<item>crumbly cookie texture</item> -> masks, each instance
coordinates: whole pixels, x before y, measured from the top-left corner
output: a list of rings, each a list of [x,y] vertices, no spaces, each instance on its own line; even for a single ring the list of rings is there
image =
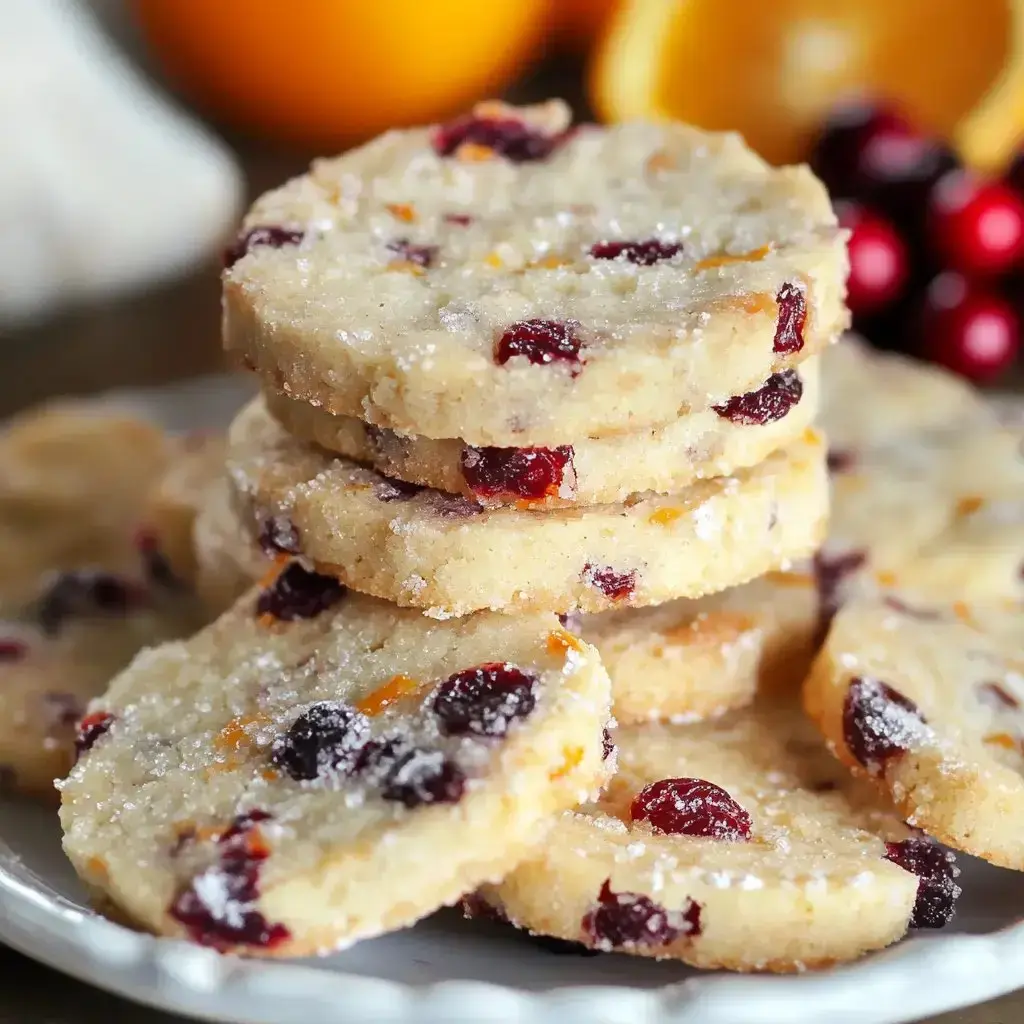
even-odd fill
[[[305,402],[268,392],[264,395],[269,411],[293,436],[369,465],[391,478],[466,496],[489,508],[507,505],[533,509],[618,502],[644,492],[673,493],[701,479],[725,475],[756,465],[777,449],[795,441],[811,426],[818,412],[819,360],[814,358],[797,369],[776,374],[758,388],[714,408],[684,416],[666,426],[602,438],[577,440],[569,446],[515,448],[477,447],[456,439],[437,440],[403,436],[352,417],[334,416]]]
[[[557,101],[524,110],[489,103],[455,124],[393,132],[335,159],[317,161],[308,173],[261,197],[250,211],[224,278],[224,345],[276,390],[339,414],[405,433],[488,446],[556,445],[662,425],[748,391],[826,347],[847,325],[845,301],[846,248],[825,189],[806,167],[771,168],[732,134],[711,134],[671,122],[569,127],[569,108]]]
[[[295,440],[280,427],[258,398],[239,415],[229,433],[228,465],[239,509],[254,535],[271,548],[304,555],[357,590],[440,616],[465,614],[477,609],[510,610],[598,611],[618,606],[655,604],[671,598],[717,592],[810,553],[822,538],[828,502],[824,444],[814,432],[750,470],[699,483],[674,495],[644,495],[635,502],[537,512],[507,508],[487,510],[466,498],[400,483],[346,459],[332,456]]]
[[[958,603],[945,607],[938,602],[892,596],[876,602],[853,602],[839,613],[804,687],[804,706],[841,760],[888,795],[909,823],[955,847],[1009,868],[1024,869],[1024,841],[1016,824],[1024,813],[1024,732],[1021,727],[1021,704],[1024,699],[1024,663],[1020,658],[1021,613],[1014,608]]]
[[[141,647],[190,632],[200,624],[200,613],[191,593],[170,567],[147,518],[147,492],[172,459],[177,446],[152,424],[127,416],[102,412],[86,403],[59,403],[23,414],[0,434],[0,785],[49,802],[55,801],[54,779],[65,775],[74,757],[76,725],[88,704]]]
[[[830,965],[882,947],[902,937],[910,924],[937,927],[950,918],[958,890],[951,855],[913,834],[862,782],[851,777],[829,754],[795,703],[761,703],[714,721],[691,726],[649,725],[617,729],[618,768],[601,800],[563,815],[545,844],[498,885],[485,887],[480,896],[520,927],[601,950],[679,959],[699,967],[785,972]]]
[[[543,838],[558,812],[590,798],[608,774],[603,733],[609,714],[609,682],[595,651],[564,630],[553,615],[478,615],[445,624],[353,592],[293,561],[281,564],[280,573],[191,640],[146,651],[117,678],[83,723],[80,759],[61,789],[65,850],[82,878],[140,925],[156,933],[182,937],[223,950],[264,957],[323,953],[411,923],[483,881],[497,881]]]

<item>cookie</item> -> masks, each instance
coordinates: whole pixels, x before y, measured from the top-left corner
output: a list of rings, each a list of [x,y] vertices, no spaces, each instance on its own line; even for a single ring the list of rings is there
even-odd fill
[[[150,423],[77,403],[60,403],[22,414],[0,436],[0,780],[4,788],[52,802],[56,799],[53,781],[67,772],[74,756],[75,726],[88,704],[141,647],[188,633],[201,623],[194,597],[172,570],[145,521],[147,492],[173,455],[174,443]]]
[[[701,479],[725,475],[755,465],[780,448],[797,440],[814,421],[818,409],[819,361],[814,358],[799,368],[778,373],[756,390],[708,410],[684,416],[666,426],[628,434],[581,440],[553,448],[513,448],[475,447],[457,439],[438,440],[403,436],[352,417],[334,416],[305,402],[268,392],[265,397],[269,411],[293,436],[369,465],[391,478],[465,496],[489,508],[505,505],[534,508],[618,502],[644,492],[673,493]]]
[[[65,851],[84,880],[139,925],[159,934],[182,937],[222,950],[262,956],[293,956],[327,952],[413,922],[480,883],[499,879],[544,837],[557,813],[587,798],[607,777],[602,734],[609,712],[609,681],[594,650],[563,630],[552,615],[478,615],[443,624],[357,593],[292,561],[195,638],[144,652],[91,708],[79,735],[82,756],[61,789]]]
[[[907,828],[864,783],[852,778],[831,756],[795,704],[762,703],[713,721],[692,726],[648,725],[617,729],[618,768],[601,799],[562,816],[545,844],[498,885],[485,887],[480,896],[521,928],[600,950],[679,959],[698,967],[787,972],[829,965],[893,943],[912,925],[932,927],[947,923],[959,892],[951,856]]]
[[[728,401],[824,349],[848,324],[845,302],[846,248],[825,189],[806,167],[771,168],[732,134],[711,134],[671,122],[569,126],[569,109],[554,101],[532,109],[482,103],[473,114],[446,125],[392,132],[334,159],[317,161],[308,173],[261,197],[249,212],[223,278],[225,347],[273,388],[323,409],[407,434],[460,439],[473,446],[553,446],[670,424],[682,415]]]
[[[241,516],[265,546],[304,555],[357,590],[440,616],[465,614],[477,609],[510,610],[598,611],[616,606],[656,604],[670,598],[716,592],[810,553],[820,540],[828,509],[824,446],[814,432],[751,469],[697,484],[672,496],[644,495],[634,502],[544,511],[509,509],[486,510],[464,497],[396,482],[356,463],[300,443],[282,429],[258,398],[241,413],[230,429],[227,462]]]
[[[1021,658],[1021,616],[1018,610],[991,605],[940,604],[935,594],[929,603],[915,595],[914,602],[893,596],[876,602],[851,602],[838,615],[803,689],[806,709],[842,762],[883,791],[910,823],[950,845],[1003,866],[1024,869],[1024,841],[1016,824],[1024,813],[1024,736],[1019,709],[1024,696],[1024,662]]]

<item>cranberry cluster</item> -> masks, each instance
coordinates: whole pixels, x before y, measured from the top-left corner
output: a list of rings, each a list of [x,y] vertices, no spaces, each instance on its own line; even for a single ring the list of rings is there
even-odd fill
[[[824,125],[811,154],[811,164],[836,200],[840,223],[850,231],[848,299],[856,328],[879,345],[907,349],[981,383],[995,378],[1013,362],[1020,344],[1020,315],[1004,288],[1024,272],[1024,153],[1017,159],[1002,180],[984,178],[962,168],[952,150],[922,132],[896,110],[874,104],[855,104],[837,109]]]

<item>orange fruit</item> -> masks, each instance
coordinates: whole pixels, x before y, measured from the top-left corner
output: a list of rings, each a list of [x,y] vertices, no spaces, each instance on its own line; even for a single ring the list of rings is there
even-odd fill
[[[594,106],[608,119],[673,117],[711,129],[737,129],[768,160],[788,163],[803,158],[816,128],[838,100],[865,94],[893,102],[920,127],[953,141],[967,161],[986,170],[1004,163],[1024,131],[1024,0],[763,0],[730,0],[725,18],[721,0],[624,0],[607,32],[592,69],[591,87]]]
[[[132,0],[145,39],[173,83],[198,106],[224,121],[277,139],[316,145],[346,142],[370,136],[388,128],[432,121],[458,112],[480,98],[499,92],[536,52],[549,13],[547,0],[232,0]]]
[[[598,39],[614,12],[621,5],[621,0],[552,0],[553,30],[555,41],[566,49],[585,51]]]

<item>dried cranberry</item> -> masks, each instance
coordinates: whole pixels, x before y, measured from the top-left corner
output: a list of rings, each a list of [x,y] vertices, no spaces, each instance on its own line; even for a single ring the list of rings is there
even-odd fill
[[[842,474],[850,471],[856,463],[856,459],[852,452],[844,450],[832,449],[827,454],[827,468],[830,473]]]
[[[287,733],[277,739],[272,748],[271,759],[273,763],[287,772],[294,780],[310,780],[335,774],[351,773],[356,767],[363,749],[370,739],[370,723],[366,716],[349,706],[341,703],[324,701],[311,706],[294,721]]]
[[[109,731],[115,719],[111,713],[103,711],[97,711],[86,716],[79,722],[74,745],[76,754],[76,760],[91,749],[100,738]]]
[[[578,612],[569,612],[567,613],[559,613],[557,617],[561,625],[568,631],[578,635],[582,627],[582,618]]]
[[[282,621],[290,621],[312,618],[338,603],[346,593],[346,587],[335,578],[307,570],[299,562],[293,562],[281,573],[269,587],[260,593],[256,605],[257,615],[265,614]]]
[[[464,918],[468,920],[480,920],[503,924],[509,924],[508,919],[501,910],[474,892],[463,896],[459,903],[459,907],[462,911]]]
[[[616,753],[616,747],[611,732],[608,727],[604,727],[602,735],[602,760],[606,761]]]
[[[523,356],[533,365],[543,365],[558,361],[573,364],[573,373],[579,372],[581,340],[577,337],[577,324],[550,320],[534,319],[514,323],[505,330],[495,344],[493,359],[496,364],[503,365],[514,357]]]
[[[801,351],[804,346],[804,330],[807,314],[806,301],[803,293],[795,284],[787,283],[781,287],[776,296],[778,307],[778,317],[772,350],[779,354],[790,354]]]
[[[443,220],[448,223],[464,227],[470,225],[473,221],[472,215],[457,213],[447,213],[443,215]]]
[[[679,243],[665,242],[658,239],[650,239],[642,241],[604,241],[594,244],[589,251],[593,258],[603,260],[613,260],[624,259],[631,263],[646,266],[650,266],[660,261],[670,259],[682,251],[683,246]]]
[[[269,556],[277,554],[299,554],[301,549],[298,529],[289,519],[283,516],[270,516],[263,520],[258,537],[258,541],[263,552]]]
[[[883,682],[870,678],[856,678],[851,681],[843,706],[843,726],[845,742],[855,759],[873,773],[880,772],[886,761],[905,754],[913,744],[921,739],[925,728],[925,721],[916,704]]]
[[[632,822],[646,821],[655,832],[671,835],[683,835],[728,840],[739,840],[749,838],[751,823],[750,815],[722,788],[705,780],[693,778],[670,778],[649,784],[634,798],[630,810]]]
[[[688,899],[683,910],[669,911],[644,895],[630,892],[614,893],[610,886],[610,879],[606,879],[601,888],[596,905],[583,918],[581,923],[583,938],[591,945],[604,950],[626,948],[667,946],[681,937],[698,937],[702,932],[701,904]]]
[[[584,583],[598,590],[611,600],[621,600],[630,596],[635,590],[638,577],[638,571],[618,572],[610,567],[597,567],[588,563],[584,568],[582,576]]]
[[[574,453],[572,446],[519,448],[485,447],[466,446],[461,452],[460,465],[463,476],[473,493],[481,497],[508,495],[531,500],[557,496],[570,497],[575,492]],[[563,484],[568,485],[566,494],[562,493]]]
[[[254,249],[260,247],[280,248],[300,244],[305,236],[304,231],[276,226],[258,226],[240,235],[233,244],[226,249],[223,256],[223,264],[226,269],[232,267],[235,263]]]
[[[0,664],[6,663],[10,663],[22,660],[27,656],[29,649],[28,645],[24,642],[20,640],[12,638],[0,638]]]
[[[1018,710],[1021,705],[1020,700],[999,683],[991,682],[984,682],[977,687],[978,698],[983,703],[997,710]]]
[[[803,382],[795,370],[785,370],[771,376],[759,389],[730,398],[726,403],[712,407],[718,415],[734,423],[749,425],[762,425],[780,420],[800,401],[803,393]]]
[[[962,891],[955,881],[960,874],[954,855],[927,838],[910,838],[899,842],[886,842],[886,858],[919,878],[917,894],[910,922],[911,928],[941,928],[951,920],[955,912],[955,904]]]
[[[391,478],[382,476],[380,480],[375,486],[375,495],[379,501],[387,503],[408,500],[425,490],[422,486]]]
[[[536,704],[536,677],[508,663],[488,663],[453,674],[439,685],[432,706],[444,735],[462,735],[470,733],[480,736],[501,737],[506,735],[512,720],[526,717],[533,711]]]
[[[167,557],[160,548],[159,540],[155,533],[147,529],[143,529],[136,534],[135,543],[143,562],[146,577],[158,586],[170,590],[177,590],[182,588],[183,584],[174,571]]]
[[[410,751],[396,762],[384,783],[382,793],[384,799],[398,802],[411,809],[424,805],[456,803],[461,799],[465,788],[466,779],[461,769],[441,752],[417,748]]]
[[[100,615],[123,615],[133,608],[145,604],[148,598],[142,588],[113,574],[100,570],[82,569],[59,574],[40,599],[37,613],[39,622],[44,631],[50,634],[56,633],[67,619],[78,616]]]
[[[523,121],[513,118],[493,118],[468,115],[441,126],[435,130],[432,141],[435,152],[440,156],[446,157],[455,154],[462,145],[469,144],[484,147],[514,163],[528,162],[546,159],[565,138],[564,134],[545,134]]]
[[[425,269],[431,267],[440,248],[435,245],[420,245],[411,243],[408,239],[398,239],[388,243],[387,248],[401,259]]]
[[[819,603],[818,626],[819,638],[824,639],[832,620],[842,603],[841,589],[844,582],[864,566],[867,560],[866,551],[852,551],[837,555],[829,555],[820,550],[813,559],[813,570]]]

